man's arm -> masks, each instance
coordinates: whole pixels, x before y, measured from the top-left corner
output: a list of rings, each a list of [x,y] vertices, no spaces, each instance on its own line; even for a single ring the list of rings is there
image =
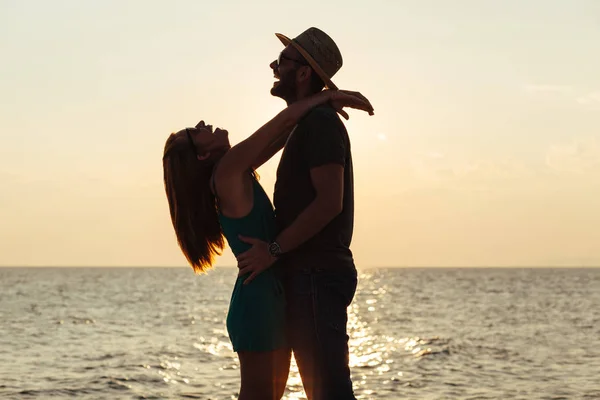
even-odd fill
[[[340,121],[334,113],[321,110],[310,113],[305,120],[306,128],[306,136],[302,138],[305,150],[304,156],[310,171],[311,182],[316,195],[311,203],[298,215],[291,225],[282,231],[275,240],[284,254],[295,249],[317,234],[343,210],[344,177],[344,168],[346,160],[346,142]],[[252,248],[237,257],[241,275],[251,272],[250,276],[245,283],[249,282],[259,273],[270,266],[275,260],[268,250],[269,244],[253,238],[240,237],[241,240],[252,245]]]
[[[276,241],[284,253],[293,250],[317,234],[326,226],[338,215],[342,212],[343,206],[344,180],[344,166],[332,163],[313,168],[310,171],[311,181],[316,193],[314,200],[305,208],[291,225],[285,229],[277,236]]]
[[[299,215],[290,226],[285,229],[277,236],[276,241],[284,253],[295,249],[318,233],[338,215],[342,212],[343,206],[344,178],[344,167],[339,164],[331,163],[310,169],[311,180],[316,192],[315,198]],[[257,239],[240,236],[239,239],[253,247],[237,257],[239,272],[239,277],[251,272],[251,274],[243,283],[248,284],[260,273],[271,266],[277,260],[269,253],[269,243]]]

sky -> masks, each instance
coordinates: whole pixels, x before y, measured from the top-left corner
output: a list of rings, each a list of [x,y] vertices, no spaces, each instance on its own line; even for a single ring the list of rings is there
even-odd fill
[[[336,40],[345,63],[333,80],[340,88],[361,91],[374,105],[375,117],[351,110],[346,126],[351,137],[355,175],[355,231],[352,247],[358,268],[397,266],[600,266],[600,2],[593,0],[452,0],[301,1],[295,4],[278,1],[149,1],[127,0],[82,1],[0,0],[0,266],[187,266],[175,240],[162,180],[162,150],[168,134],[202,120],[229,130],[232,143],[239,142],[284,108],[284,102],[268,94],[274,78],[268,64],[283,50],[275,31],[293,37],[314,25]],[[272,193],[279,154],[259,171],[267,193]],[[215,265],[235,265],[229,248]]]

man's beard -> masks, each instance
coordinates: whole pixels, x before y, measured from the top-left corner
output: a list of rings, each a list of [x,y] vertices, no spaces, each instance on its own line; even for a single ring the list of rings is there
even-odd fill
[[[274,84],[270,91],[271,95],[282,98],[289,104],[294,100],[296,93],[295,81],[294,80],[295,71],[291,71],[285,76],[281,76],[279,81]]]

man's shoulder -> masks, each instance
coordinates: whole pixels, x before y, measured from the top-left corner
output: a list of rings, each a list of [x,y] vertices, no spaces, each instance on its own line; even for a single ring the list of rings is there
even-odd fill
[[[335,109],[329,105],[322,105],[315,107],[307,113],[303,119],[302,118],[301,124],[322,123],[327,123],[325,122],[334,123],[343,124],[338,115]]]
[[[345,126],[341,120],[335,109],[328,105],[322,105],[315,108],[308,112],[298,124],[298,130],[301,132],[321,132],[334,131],[342,133],[346,132]]]

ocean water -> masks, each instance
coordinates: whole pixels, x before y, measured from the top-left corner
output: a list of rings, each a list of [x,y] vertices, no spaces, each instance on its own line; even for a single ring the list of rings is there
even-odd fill
[[[351,363],[356,395],[361,399],[600,399],[600,269],[360,269],[358,292],[350,309]],[[225,331],[225,316],[236,271],[232,269],[217,269],[204,276],[195,276],[190,269],[47,268],[0,268],[0,399],[236,399],[239,385],[239,365]],[[297,371],[293,365],[285,399],[305,399]]]

